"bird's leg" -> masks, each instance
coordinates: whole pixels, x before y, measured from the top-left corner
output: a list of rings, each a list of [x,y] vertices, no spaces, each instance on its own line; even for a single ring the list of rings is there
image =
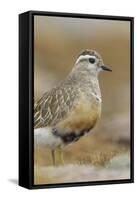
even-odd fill
[[[56,151],[52,149],[51,151],[52,161],[54,167],[56,164],[55,152]]]
[[[63,166],[64,165],[63,152],[61,148],[58,148],[59,156],[60,162]]]

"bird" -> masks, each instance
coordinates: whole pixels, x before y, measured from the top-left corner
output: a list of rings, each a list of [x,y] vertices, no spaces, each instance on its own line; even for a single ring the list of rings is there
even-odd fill
[[[86,49],[81,52],[76,59],[75,63],[72,69],[65,79],[60,82],[50,90],[45,92],[43,96],[39,100],[35,102],[34,107],[34,148],[45,147],[51,150],[52,161],[53,165],[56,165],[56,151],[58,151],[60,156],[60,161],[64,164],[63,153],[63,148],[67,145],[72,144],[76,142],[84,136],[88,134],[95,126],[101,115],[102,100],[98,76],[101,71],[112,71],[112,69],[108,67],[104,64],[103,60],[100,54],[94,50]]]

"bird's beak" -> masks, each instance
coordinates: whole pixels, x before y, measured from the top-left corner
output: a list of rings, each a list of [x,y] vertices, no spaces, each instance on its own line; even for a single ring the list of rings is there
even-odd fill
[[[113,70],[105,66],[101,66],[101,69],[104,71],[111,71]]]

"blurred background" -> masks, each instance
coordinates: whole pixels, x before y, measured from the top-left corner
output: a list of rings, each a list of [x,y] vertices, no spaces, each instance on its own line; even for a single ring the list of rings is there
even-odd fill
[[[35,16],[34,21],[34,97],[36,102],[43,94],[54,86],[61,80],[64,79],[71,70],[79,53],[85,49],[93,49],[100,53],[104,61],[104,64],[111,67],[113,71],[112,73],[101,73],[99,77],[102,96],[102,115],[100,120],[94,130],[94,134],[88,136],[83,138],[74,144],[66,147],[64,150],[65,166],[52,167],[50,151],[46,149],[35,149],[34,155],[35,161],[35,183],[39,184],[82,181],[125,179],[130,178],[130,116],[130,21],[94,19],[66,18],[62,17]]]

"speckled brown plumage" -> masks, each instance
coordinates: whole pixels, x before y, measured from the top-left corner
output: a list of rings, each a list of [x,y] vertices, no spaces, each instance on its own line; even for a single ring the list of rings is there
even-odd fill
[[[55,87],[50,91],[45,93],[43,97],[37,102],[35,103],[34,110],[34,128],[41,128],[47,126],[52,126],[56,125],[59,121],[64,119],[65,117],[70,111],[72,107],[75,103],[78,97],[78,96],[75,89],[73,88],[73,84],[69,84],[71,81],[69,77],[68,79],[61,83],[59,86]]]
[[[35,134],[37,137],[37,141],[39,141],[39,137],[41,142],[37,142],[43,144],[43,140],[41,138],[43,138],[47,135],[53,136],[50,142],[46,141],[48,146],[49,146],[53,149],[78,140],[93,128],[100,117],[101,111],[101,94],[98,79],[98,73],[102,70],[103,62],[100,55],[95,51],[91,50],[84,50],[79,56],[72,70],[68,76],[61,82],[55,87],[45,93],[42,98],[35,103],[34,108],[34,122]],[[107,70],[109,68],[103,67]],[[55,140],[58,139],[58,142]]]

